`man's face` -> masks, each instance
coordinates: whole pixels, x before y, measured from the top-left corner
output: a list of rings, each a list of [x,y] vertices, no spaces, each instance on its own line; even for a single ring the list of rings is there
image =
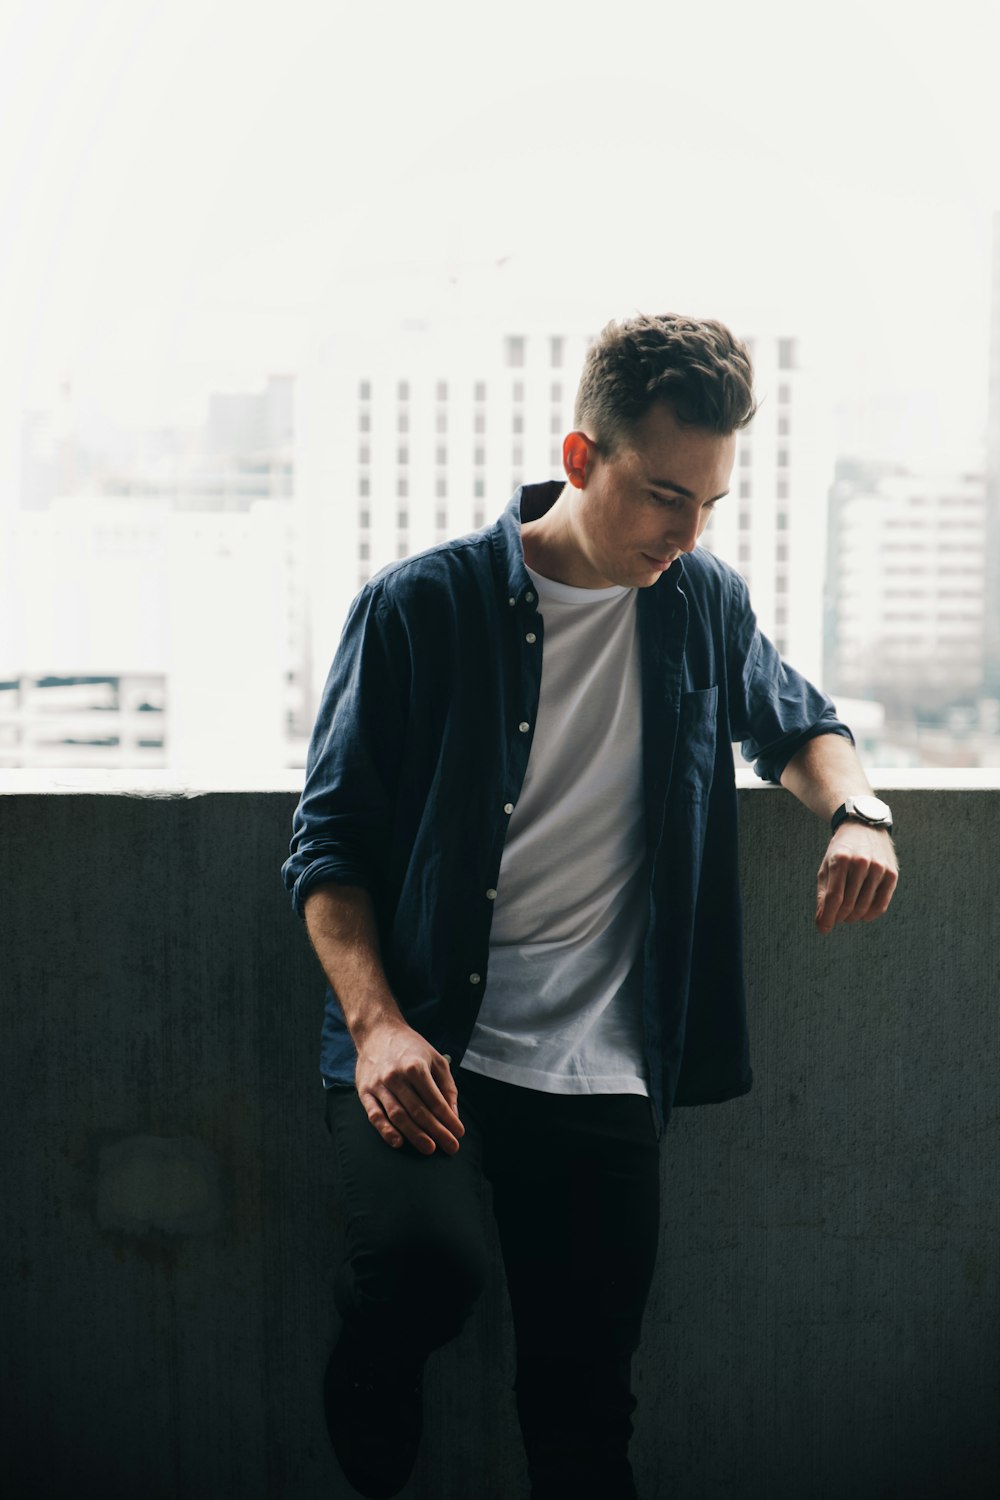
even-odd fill
[[[678,422],[671,407],[661,402],[652,407],[637,426],[632,440],[610,459],[602,458],[590,444],[586,484],[572,495],[574,537],[595,578],[590,587],[617,585],[642,588],[655,583],[679,555],[693,550],[710,517],[715,501],[727,494],[736,448],[735,434],[723,436]]]

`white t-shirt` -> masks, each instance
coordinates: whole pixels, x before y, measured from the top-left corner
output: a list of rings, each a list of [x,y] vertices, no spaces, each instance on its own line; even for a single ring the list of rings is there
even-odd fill
[[[461,1067],[512,1083],[556,1093],[649,1093],[643,1054],[641,1009],[642,951],[648,915],[641,751],[641,697],[635,590],[620,586],[585,590],[549,580],[530,569],[544,623],[540,699],[524,785],[511,817],[500,868],[491,932],[486,992]]]

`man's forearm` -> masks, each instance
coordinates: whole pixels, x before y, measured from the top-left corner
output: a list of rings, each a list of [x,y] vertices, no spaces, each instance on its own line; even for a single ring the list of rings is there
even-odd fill
[[[828,821],[847,796],[872,795],[873,791],[851,742],[841,734],[827,733],[812,738],[793,755],[781,773],[781,784],[814,813]]]
[[[328,883],[317,887],[305,898],[304,913],[308,935],[326,976],[337,997],[355,1046],[360,1046],[373,1027],[388,1022],[407,1024],[392,994],[383,968],[371,895],[361,887]]]

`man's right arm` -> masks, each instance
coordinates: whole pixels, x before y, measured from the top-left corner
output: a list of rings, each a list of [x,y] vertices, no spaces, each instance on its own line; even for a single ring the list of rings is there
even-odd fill
[[[325,882],[313,888],[305,900],[303,910],[308,935],[328,981],[336,995],[358,1054],[355,1087],[371,1122],[389,1144],[399,1147],[404,1137],[424,1153],[431,1154],[438,1145],[453,1155],[464,1129],[457,1112],[457,1089],[446,1058],[407,1023],[390,989],[382,963],[372,899],[368,891],[360,887]]]

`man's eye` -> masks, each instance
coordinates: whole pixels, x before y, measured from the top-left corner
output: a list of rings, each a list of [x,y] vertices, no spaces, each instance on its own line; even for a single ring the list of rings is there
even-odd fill
[[[651,496],[658,504],[669,507],[676,507],[680,502],[674,497],[666,497],[659,495],[654,492],[649,492]]]

